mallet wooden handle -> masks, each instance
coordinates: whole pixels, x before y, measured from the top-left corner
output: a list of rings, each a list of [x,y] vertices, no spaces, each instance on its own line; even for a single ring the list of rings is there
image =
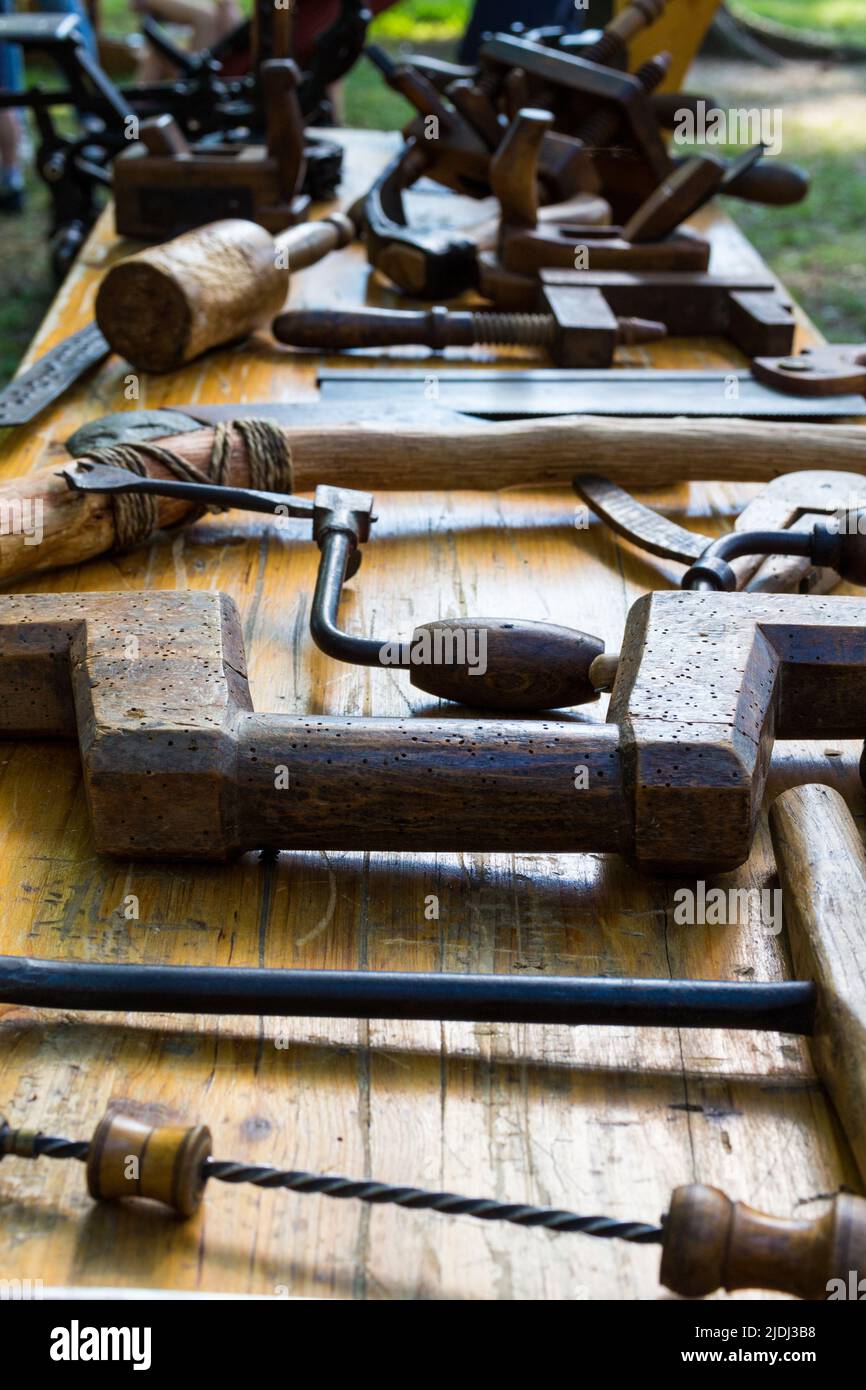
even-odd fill
[[[435,306],[429,310],[394,310],[371,308],[337,311],[320,309],[291,311],[278,315],[271,328],[277,340],[293,347],[329,352],[355,349],[410,345],[422,345],[438,351],[450,346],[471,346],[477,341],[475,320],[481,316],[469,311],[452,311],[442,306]],[[535,319],[541,316],[495,316],[497,324],[505,318]]]
[[[278,313],[285,303],[291,271],[305,268],[353,239],[356,230],[350,219],[337,212],[324,220],[290,228],[276,238],[256,223],[240,219],[225,219],[184,234],[163,245],[149,248],[118,263],[105,274],[96,298],[96,320],[112,348],[140,370],[163,372],[176,369],[208,349],[243,336]]]
[[[860,834],[843,798],[829,786],[809,785],[785,791],[770,808],[770,825],[783,897],[783,909],[797,977],[817,982],[819,1002],[811,1048],[817,1070],[833,1100],[863,1178],[866,1183],[866,952],[864,948],[864,904],[866,900],[866,858]]]
[[[572,336],[580,337],[582,330],[561,326],[553,314],[512,312],[450,310],[440,305],[427,311],[366,308],[348,311],[309,310],[290,311],[276,316],[272,330],[277,340],[291,346],[326,352],[419,344],[440,352],[448,347],[482,345],[546,349],[555,360],[570,365],[577,349],[571,345]],[[615,324],[615,341],[638,343],[663,337],[666,329],[660,322],[622,317]],[[587,335],[591,334],[592,324],[587,323]]]
[[[715,480],[765,482],[787,472],[805,469],[863,471],[865,433],[861,426],[823,426],[687,419],[665,420],[586,417],[492,423],[467,419],[444,422],[434,430],[427,424],[329,423],[324,406],[321,426],[285,428],[292,449],[295,491],[310,492],[320,483],[371,490],[494,489],[531,484],[568,485],[590,458],[594,470],[627,487],[653,486],[674,481]],[[35,572],[78,563],[111,550],[116,542],[110,499],[71,491],[52,465],[0,486],[0,508],[25,522],[0,538],[0,583]],[[201,430],[159,441],[209,475],[213,431]],[[239,487],[251,486],[246,448],[238,433],[233,434],[225,483]],[[175,525],[191,512],[187,505],[162,498],[159,505],[159,525]],[[28,521],[42,532],[38,545],[26,531]],[[155,476],[169,476],[149,458],[145,466]]]
[[[824,1300],[833,1290],[832,1280],[840,1281],[847,1293],[866,1273],[866,1199],[848,1194],[837,1195],[824,1215],[813,1219],[785,1220],[766,1215],[744,1204],[734,1202],[718,1189],[697,1184],[676,1189],[665,1221],[660,1279],[666,1287],[685,1297],[699,1298],[718,1290],[763,1289],[792,1294],[803,1299]]]

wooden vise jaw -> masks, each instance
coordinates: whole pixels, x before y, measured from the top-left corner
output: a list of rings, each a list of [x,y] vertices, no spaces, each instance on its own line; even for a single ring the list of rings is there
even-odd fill
[[[127,856],[222,858],[253,848],[436,851],[621,852],[643,869],[723,871],[744,862],[749,853],[774,738],[862,738],[866,732],[866,599],[726,593],[664,592],[639,599],[629,614],[608,721],[387,719],[256,714],[252,709],[237,611],[226,596],[202,592],[0,596],[0,735],[78,736],[96,850]]]

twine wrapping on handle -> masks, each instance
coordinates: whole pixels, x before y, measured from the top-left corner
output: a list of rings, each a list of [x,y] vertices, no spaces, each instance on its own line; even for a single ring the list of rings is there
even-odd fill
[[[291,493],[293,489],[292,453],[285,432],[271,421],[262,418],[219,423],[214,430],[210,459],[207,471],[202,471],[171,450],[151,442],[123,443],[94,450],[83,456],[90,461],[126,469],[139,476],[149,476],[148,463],[158,463],[174,478],[191,482],[225,484],[231,449],[231,431],[236,430],[243,440],[247,455],[250,487],[257,490]],[[112,495],[116,540],[114,553],[130,550],[143,543],[159,528],[159,498],[155,495],[139,493],[117,493]],[[213,506],[193,508],[180,524],[188,525],[209,511],[217,512],[225,509]]]

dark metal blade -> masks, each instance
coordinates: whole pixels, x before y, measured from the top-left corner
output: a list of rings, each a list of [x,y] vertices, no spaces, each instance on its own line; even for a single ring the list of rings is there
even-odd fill
[[[141,493],[189,501],[198,506],[213,506],[225,510],[230,508],[312,519],[315,504],[310,500],[286,493],[270,492],[181,479],[168,479],[137,475],[123,468],[93,462],[85,458],[59,471],[68,486],[75,491],[102,493]]]
[[[91,323],[52,348],[32,366],[15,378],[0,394],[0,426],[9,427],[28,423],[57,399],[89,370],[108,356],[111,350],[107,341],[95,323]]]

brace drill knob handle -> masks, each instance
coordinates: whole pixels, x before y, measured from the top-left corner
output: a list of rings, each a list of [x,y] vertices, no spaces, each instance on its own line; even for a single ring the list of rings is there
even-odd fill
[[[834,1291],[832,1281],[842,1281],[841,1297],[849,1298],[866,1274],[866,1199],[848,1194],[838,1194],[825,1214],[812,1220],[784,1220],[765,1215],[744,1204],[734,1202],[716,1188],[697,1184],[676,1188],[665,1220],[660,1278],[664,1286],[685,1297],[698,1298],[722,1288],[727,1291],[762,1288],[791,1294],[804,1299],[823,1300]]]
[[[359,543],[368,537],[373,503],[369,495],[319,486],[315,495],[314,534],[322,552],[310,617],[310,632],[319,649],[335,659],[361,665],[409,670],[412,686],[435,697],[475,707],[515,714],[563,708],[596,700],[599,690],[590,678],[590,668],[605,649],[600,639],[579,631],[547,623],[471,618],[442,619],[416,627],[410,642],[388,641],[348,634],[340,626],[338,612],[342,585],[360,565]]]
[[[866,586],[866,508],[836,514],[834,518],[815,526],[812,535],[812,560],[818,566],[834,569],[843,580],[861,587]]]
[[[604,650],[603,641],[589,634],[547,623],[485,619],[446,619],[416,627],[410,649],[412,686],[436,697],[476,707],[512,713],[559,709],[594,701],[599,695],[589,676],[592,663]],[[418,652],[422,660],[416,661],[411,654]]]

